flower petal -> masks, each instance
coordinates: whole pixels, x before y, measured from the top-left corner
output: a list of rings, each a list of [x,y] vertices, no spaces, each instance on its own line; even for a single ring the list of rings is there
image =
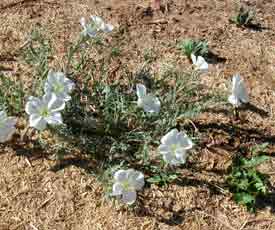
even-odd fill
[[[110,24],[105,24],[103,29],[102,27],[102,31],[106,33],[107,33],[111,32],[114,28],[114,26]]]
[[[102,25],[103,23],[104,25],[104,22],[102,18],[101,17],[92,15],[90,18],[91,18],[94,23],[97,27],[101,27]]]
[[[35,114],[35,113],[39,113],[39,109],[43,104],[41,100],[39,98],[35,97],[29,97],[29,98],[25,106],[25,110],[28,115]]]
[[[63,124],[63,122],[62,118],[61,113],[57,112],[53,113],[49,116],[50,117],[45,118],[48,124],[55,125],[59,125]]]
[[[41,131],[45,129],[47,124],[47,122],[40,116],[36,114],[31,114],[33,115],[30,115],[29,119],[30,127],[32,127],[36,128],[36,129]]]
[[[158,147],[158,151],[162,154],[165,154],[169,152],[170,151],[170,147],[168,145],[162,144]]]
[[[166,135],[161,138],[161,143],[165,145],[177,144],[177,137],[178,133],[179,133],[177,129],[171,129],[173,130],[169,131]]]
[[[115,172],[114,176],[114,180],[117,182],[123,182],[128,179],[127,178],[128,175],[126,170],[119,170]]]
[[[181,148],[177,149],[177,150],[175,154],[176,159],[179,163],[184,164],[186,161],[187,155],[188,155],[185,149],[184,148]]]
[[[177,136],[178,144],[179,142],[180,146],[186,150],[191,149],[193,147],[193,143],[189,137],[184,133],[183,132],[179,132]]]
[[[80,23],[84,29],[86,26],[86,21],[84,17],[81,17],[80,19]]]
[[[13,117],[7,117],[6,120],[6,126],[10,127],[15,126],[17,122],[17,118]]]
[[[142,101],[142,106],[145,112],[152,113],[159,113],[160,109],[160,104],[161,106],[159,99],[156,97],[152,95],[149,94],[147,95],[141,99]]]
[[[136,84],[136,90],[138,98],[141,98],[146,96],[146,89],[145,85],[141,84]]]
[[[123,191],[123,186],[119,183],[114,183],[112,189],[112,194],[111,195],[115,196],[122,195]]]
[[[137,196],[136,191],[125,191],[124,193],[123,191],[122,198],[123,202],[124,202],[130,205],[134,203],[136,200]]]
[[[191,54],[191,59],[193,64],[196,65],[197,61],[197,57],[192,53]]]
[[[17,119],[13,117],[7,117],[7,115],[5,111],[0,111],[0,127],[1,125],[0,132],[0,143],[3,143],[11,139],[12,135],[14,134],[16,130],[15,126],[16,122]]]
[[[168,153],[162,154],[163,155],[163,159],[166,163],[171,164],[173,164],[174,155],[170,152],[166,152]]]
[[[47,105],[48,109],[52,112],[58,112],[64,109],[65,107],[65,102],[62,100],[58,98],[57,97],[55,94],[51,93],[52,94],[47,94],[43,96],[43,100]]]
[[[6,119],[7,117],[7,115],[5,111],[3,110],[4,111],[0,111],[0,121],[2,121]]]
[[[137,190],[141,190],[143,187],[145,183],[144,180],[144,175],[140,172],[133,169],[126,170],[128,171],[128,176],[131,187],[132,186]]]
[[[229,104],[230,102],[233,106],[238,107],[242,104],[241,103],[238,98],[234,95],[230,95],[228,98]]]
[[[199,70],[203,71],[207,71],[208,69],[208,64],[203,57],[199,56],[198,55],[196,65]]]
[[[16,129],[15,127],[12,127],[8,128],[3,128],[5,129],[1,130],[0,137],[0,143],[3,143],[10,140],[13,134],[15,133]]]

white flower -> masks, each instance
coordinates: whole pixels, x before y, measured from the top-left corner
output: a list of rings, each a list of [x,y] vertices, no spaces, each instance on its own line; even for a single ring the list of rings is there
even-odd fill
[[[208,64],[203,57],[199,56],[197,57],[193,54],[191,54],[191,58],[194,65],[195,65],[195,69],[198,70],[203,71],[207,71],[208,69]]]
[[[97,34],[97,33],[101,31],[107,33],[112,31],[114,27],[110,24],[106,24],[101,17],[97,16],[92,16],[90,17],[91,21],[87,24],[85,19],[83,16],[80,20],[80,24],[82,25],[83,29],[82,34],[85,36],[95,37]]]
[[[154,113],[159,113],[160,109],[160,102],[158,98],[150,94],[147,94],[146,91],[146,87],[142,84],[138,84],[137,83],[136,88],[138,99],[137,103],[138,105],[138,106],[143,108],[145,112]]]
[[[126,170],[118,170],[114,175],[114,183],[112,189],[112,195],[115,196],[120,196],[122,199],[122,201],[128,204],[132,204],[136,201],[136,197],[137,197],[136,191],[142,189],[144,185],[144,175],[140,172],[136,171],[133,169],[130,169]]]
[[[248,103],[249,101],[249,99],[247,91],[243,80],[240,76],[240,75],[237,74],[233,76],[232,85],[232,94],[228,97],[228,101],[235,107],[239,107],[242,103]]]
[[[60,72],[53,72],[51,69],[48,74],[47,81],[46,81],[44,86],[44,90],[46,94],[54,93],[60,99],[65,101],[66,102],[70,100],[71,98],[70,93],[73,89],[75,85],[70,79],[66,78],[64,73]]]
[[[62,118],[60,111],[64,109],[65,107],[65,102],[57,97],[55,94],[51,93],[49,94],[45,94],[42,98],[42,99],[35,97],[30,97],[27,103],[26,104],[25,109],[26,113],[30,116],[29,119],[30,127],[33,127],[41,131],[45,129],[47,125],[47,124],[54,125],[58,125],[63,123]]]
[[[187,150],[190,150],[193,146],[193,144],[191,140],[185,133],[181,132],[180,133],[177,129],[173,129],[161,138],[161,144],[159,147],[159,151],[163,156],[164,161],[172,165],[184,164],[186,160],[187,156]]]
[[[0,143],[3,143],[11,139],[12,136],[16,130],[15,126],[16,122],[16,118],[12,117],[8,117],[5,111],[0,111]]]

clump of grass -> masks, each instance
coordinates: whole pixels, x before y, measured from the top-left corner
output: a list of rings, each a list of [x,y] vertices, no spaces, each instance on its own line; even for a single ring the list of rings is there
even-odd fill
[[[178,45],[178,47],[190,60],[192,52],[195,56],[198,56],[207,57],[209,50],[208,44],[206,41],[202,40],[199,40],[188,39],[181,41]]]
[[[261,155],[255,156],[255,149],[263,149],[261,148],[254,148],[252,150],[254,154],[250,159],[244,158],[246,157],[239,156],[234,160],[230,175],[228,176],[227,180],[230,190],[233,194],[234,199],[238,204],[245,205],[249,211],[254,212],[256,208],[255,204],[258,197],[266,195],[268,189],[267,182],[268,177],[262,173],[257,170],[257,166],[269,159],[266,155]]]
[[[244,8],[246,7],[241,6],[238,11],[236,15],[231,18],[230,21],[234,23],[238,26],[244,26],[244,27],[253,25],[253,23],[255,19],[256,15],[254,10],[248,9]]]

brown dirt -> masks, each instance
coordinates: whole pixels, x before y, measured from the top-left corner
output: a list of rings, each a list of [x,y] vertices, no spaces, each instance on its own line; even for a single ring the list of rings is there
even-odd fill
[[[70,42],[74,41],[80,30],[79,17],[94,14],[102,16],[107,20],[124,31],[123,37],[119,39],[123,57],[120,61],[127,64],[133,71],[143,63],[143,50],[152,49],[155,56],[152,66],[156,73],[163,63],[173,63],[182,68],[189,68],[188,60],[175,49],[176,42],[184,38],[204,38],[208,40],[212,51],[226,59],[226,63],[211,64],[209,73],[202,77],[202,82],[211,87],[227,91],[229,78],[238,71],[244,77],[250,90],[252,104],[268,112],[268,117],[256,112],[244,112],[244,124],[238,124],[240,137],[238,140],[229,134],[226,128],[231,121],[225,113],[204,113],[196,123],[201,130],[209,124],[207,132],[211,141],[206,148],[194,156],[197,163],[191,168],[182,170],[183,182],[162,188],[152,186],[141,193],[137,208],[128,209],[117,203],[112,203],[103,197],[103,189],[93,176],[88,174],[85,168],[92,168],[89,164],[84,167],[82,161],[75,159],[70,166],[56,172],[49,170],[57,163],[53,160],[34,156],[29,153],[22,155],[17,148],[7,146],[1,147],[0,160],[0,229],[59,229],[89,229],[93,230],[106,229],[162,229],[203,229],[216,230],[220,229],[269,230],[275,229],[275,200],[272,196],[266,206],[264,203],[256,215],[249,213],[243,208],[234,203],[228,193],[218,186],[224,179],[223,170],[228,159],[240,145],[250,145],[267,141],[272,143],[269,151],[274,157],[275,129],[275,64],[275,2],[271,0],[261,1],[242,1],[256,8],[258,21],[266,28],[260,32],[238,28],[227,21],[233,15],[237,4],[232,0],[196,0],[163,0],[164,11],[153,12],[148,9],[149,1],[112,0],[108,1],[92,0],[2,0],[0,4],[0,70],[9,75],[25,79],[30,76],[30,70],[20,61],[18,50],[24,43],[29,32],[36,26],[42,26],[52,40],[56,54],[51,65],[58,67]],[[263,170],[270,175],[271,184],[275,185],[275,161],[273,157],[269,162],[264,165]],[[219,142],[221,134],[226,145]],[[213,128],[213,123],[218,123],[218,127]],[[112,42],[116,44],[116,38],[112,38]],[[119,77],[119,70],[114,77]]]

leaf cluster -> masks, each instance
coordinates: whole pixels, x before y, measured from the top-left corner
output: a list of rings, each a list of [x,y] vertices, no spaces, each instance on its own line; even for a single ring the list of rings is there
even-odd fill
[[[256,15],[254,10],[243,8],[245,7],[241,6],[238,11],[237,15],[231,18],[230,21],[234,23],[238,26],[247,26],[252,25]]]
[[[249,211],[255,211],[255,206],[257,198],[266,194],[267,192],[267,176],[257,170],[257,166],[269,159],[266,155],[260,155],[258,156],[253,156],[252,158],[248,159],[241,157],[236,158],[233,164],[230,175],[227,178],[227,182],[229,186],[230,190],[233,194],[234,200],[238,203],[246,206]]]
[[[187,39],[182,41],[178,44],[178,48],[189,58],[191,58],[191,54],[193,53],[196,56],[208,57],[207,56],[209,52],[209,49],[208,44],[206,41],[202,40],[199,40]]]

